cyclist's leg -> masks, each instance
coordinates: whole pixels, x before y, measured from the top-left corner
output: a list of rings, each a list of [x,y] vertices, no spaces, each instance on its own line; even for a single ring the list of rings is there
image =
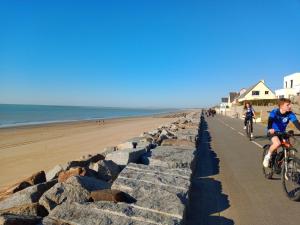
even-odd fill
[[[280,147],[281,143],[280,138],[279,140],[278,136],[274,136],[272,137],[271,138],[272,143],[271,145],[268,152],[265,156],[263,162],[263,166],[265,167],[269,167],[269,162],[271,158],[273,152],[277,150]]]
[[[281,142],[278,136],[273,136],[271,139],[272,143],[269,149],[269,154],[271,154],[279,148],[281,144]]]
[[[245,117],[244,120],[244,129],[246,129],[247,123],[247,117]]]
[[[249,117],[251,129],[251,133],[253,133],[253,118],[251,117],[250,119]]]

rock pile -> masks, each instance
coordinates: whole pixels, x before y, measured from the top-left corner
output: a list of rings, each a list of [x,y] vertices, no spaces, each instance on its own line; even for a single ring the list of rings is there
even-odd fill
[[[144,132],[141,136],[129,140],[116,146],[106,148],[105,152],[101,154],[84,156],[79,161],[71,161],[64,165],[58,165],[45,174],[43,171],[13,185],[0,192],[0,224],[29,224],[48,225],[57,224],[112,225],[139,224],[143,225],[158,224],[182,224],[188,199],[188,195],[192,170],[192,163],[196,146],[200,117],[200,113],[189,113],[179,117],[176,122],[163,125],[152,131]]]

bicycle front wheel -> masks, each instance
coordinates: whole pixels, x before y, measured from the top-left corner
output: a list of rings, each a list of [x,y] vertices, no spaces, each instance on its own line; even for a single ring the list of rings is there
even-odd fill
[[[290,200],[296,201],[300,201],[300,159],[293,157],[294,158],[289,158],[284,164],[282,168],[282,182],[283,188],[287,196]]]

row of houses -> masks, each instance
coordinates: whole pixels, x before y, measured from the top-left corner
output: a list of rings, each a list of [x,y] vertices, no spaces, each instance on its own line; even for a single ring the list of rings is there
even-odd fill
[[[285,76],[283,80],[283,88],[274,91],[270,89],[263,79],[261,80],[247,89],[243,88],[238,92],[230,92],[227,97],[221,98],[221,102],[217,110],[219,113],[224,114],[227,112],[232,114],[236,110],[237,106],[242,106],[245,102],[249,102],[256,106],[272,106],[276,103],[278,98],[282,98],[283,97],[288,98],[292,98],[296,96],[300,96],[300,73],[296,73]],[[235,110],[232,109],[235,108]]]

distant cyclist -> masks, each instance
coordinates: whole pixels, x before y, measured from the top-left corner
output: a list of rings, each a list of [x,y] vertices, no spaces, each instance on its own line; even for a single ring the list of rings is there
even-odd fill
[[[246,129],[247,122],[250,121],[251,129],[251,138],[253,138],[253,118],[255,118],[255,112],[251,104],[247,102],[246,101],[244,108],[244,117],[245,115],[244,123],[244,129]]]
[[[269,167],[269,162],[273,152],[275,152],[281,145],[281,141],[277,135],[276,136],[276,132],[285,132],[289,121],[293,122],[293,123],[298,130],[300,130],[300,124],[294,113],[291,110],[291,103],[290,99],[282,98],[278,101],[278,108],[275,109],[270,112],[268,122],[268,134],[272,142],[268,152],[265,156],[264,160],[263,161],[263,166],[265,167]]]

